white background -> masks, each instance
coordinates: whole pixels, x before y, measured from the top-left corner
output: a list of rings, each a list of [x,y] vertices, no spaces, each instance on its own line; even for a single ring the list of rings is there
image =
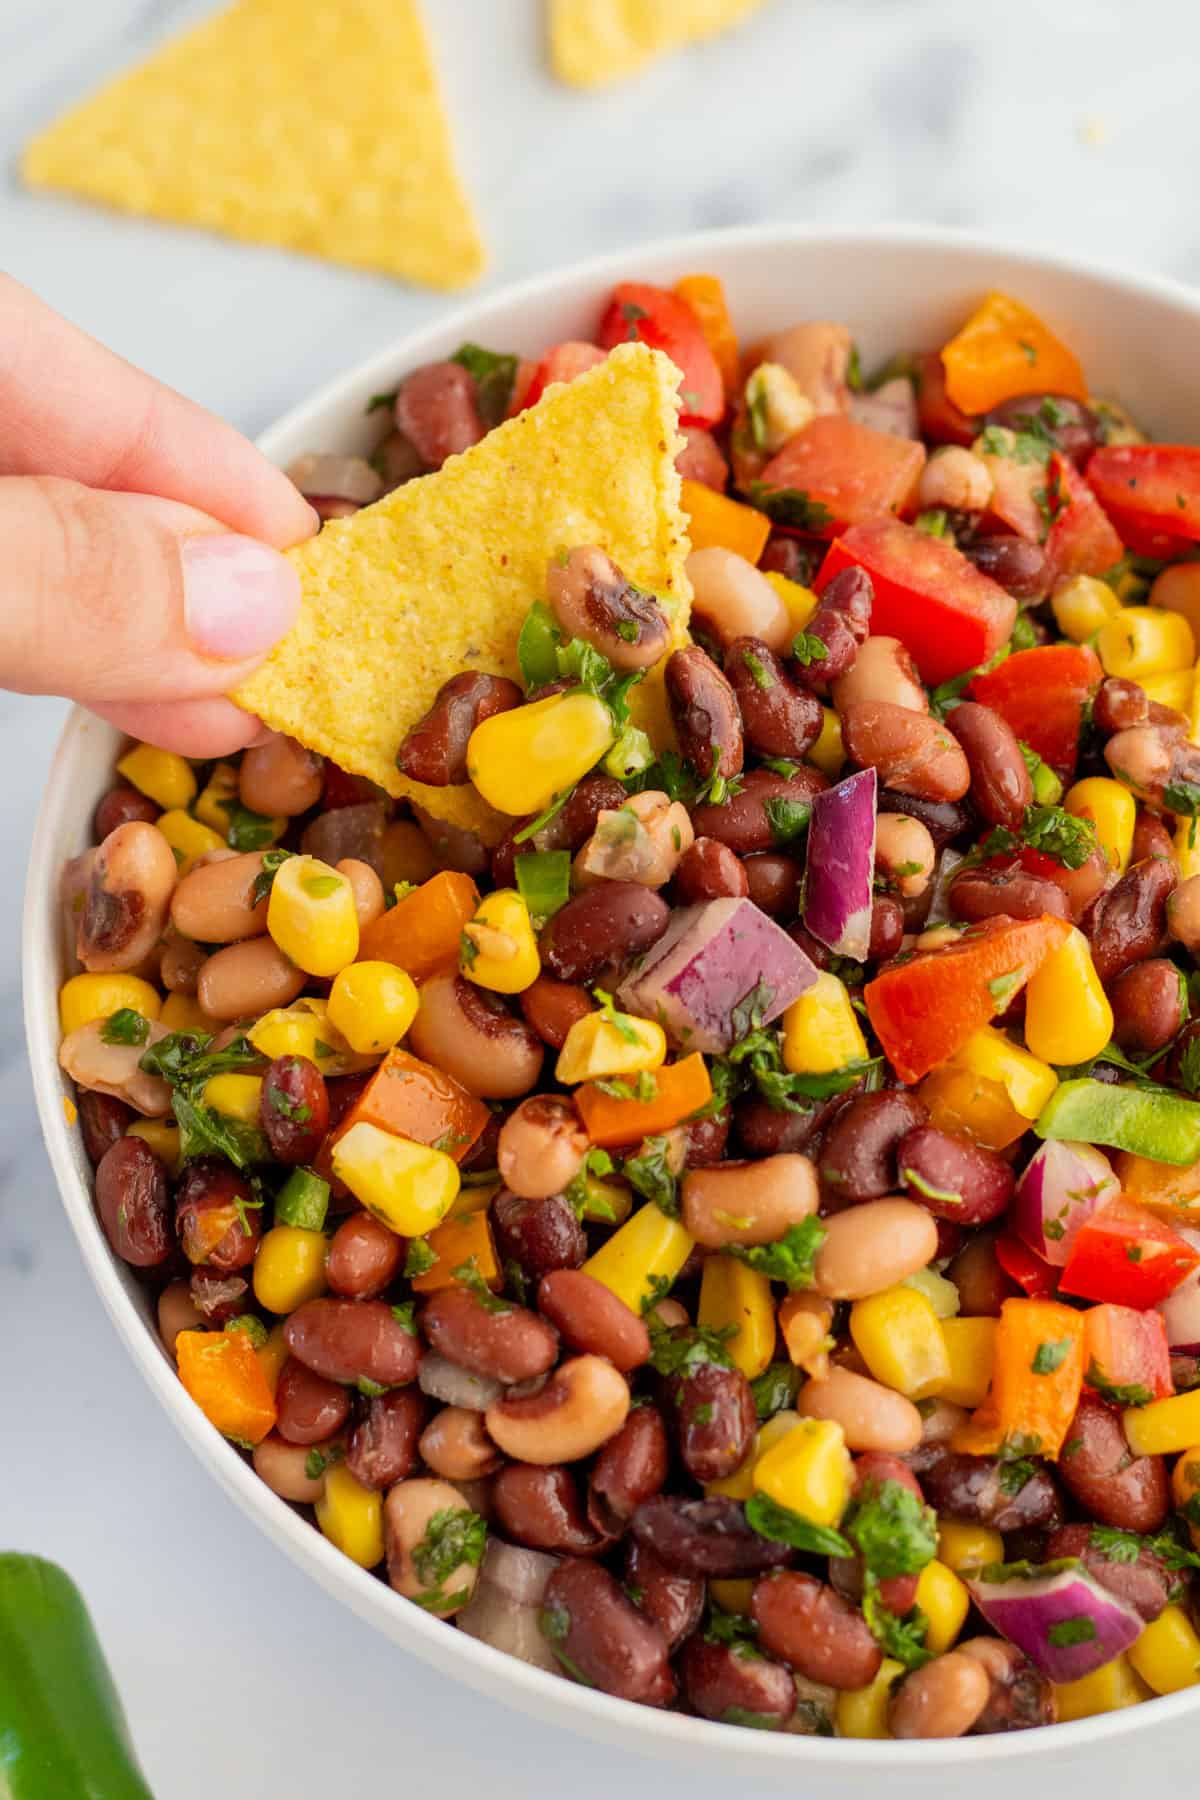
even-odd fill
[[[701,227],[775,218],[859,222],[916,219],[979,229],[1200,279],[1200,222],[1193,204],[1200,140],[1196,85],[1200,22],[1194,0],[1011,0],[777,0],[739,34],[661,64],[637,84],[586,97],[555,86],[543,70],[537,0],[426,0],[466,168],[492,249],[492,283],[596,251]],[[431,1674],[338,1609],[253,1531],[189,1457],[125,1359],[76,1258],[38,1138],[19,1030],[18,916],[26,847],[62,704],[0,697],[0,1104],[0,1542],[56,1557],[80,1580],[100,1626],[159,1800],[270,1800],[303,1792],[354,1796],[413,1787],[515,1800],[535,1787],[591,1800],[619,1791],[633,1800],[687,1787],[701,1800],[728,1800],[728,1782],[683,1775],[530,1723]],[[23,139],[104,74],[129,64],[168,30],[209,10],[201,0],[0,0],[0,263],[115,348],[254,432],[314,385],[437,311],[442,299],[367,276],[114,217],[19,191],[12,161]],[[1103,1797],[1129,1781],[1183,1784],[1193,1770],[1186,1727],[1096,1753],[966,1776],[977,1794],[1086,1784]],[[804,295],[780,296],[780,323],[805,314]]]

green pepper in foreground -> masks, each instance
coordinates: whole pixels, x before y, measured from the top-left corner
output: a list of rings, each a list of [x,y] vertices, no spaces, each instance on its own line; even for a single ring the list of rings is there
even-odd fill
[[[1170,1165],[1185,1166],[1200,1160],[1200,1104],[1167,1089],[1111,1085],[1085,1078],[1061,1082],[1038,1118],[1033,1129],[1043,1139],[1064,1139],[1113,1147]]]

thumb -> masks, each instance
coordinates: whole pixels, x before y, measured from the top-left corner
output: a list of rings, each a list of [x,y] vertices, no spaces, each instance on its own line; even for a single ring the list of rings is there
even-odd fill
[[[192,756],[222,755],[255,739],[258,723],[225,699],[290,627],[299,605],[299,576],[278,552],[185,505],[142,495],[97,491],[75,482],[37,476],[0,480],[0,684],[21,692],[59,694],[79,701],[135,734]]]

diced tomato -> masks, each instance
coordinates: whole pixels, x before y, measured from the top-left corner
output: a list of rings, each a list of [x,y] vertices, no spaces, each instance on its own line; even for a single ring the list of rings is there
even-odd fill
[[[525,408],[530,387],[539,366],[537,360],[519,356],[506,415],[510,418],[515,416]]]
[[[860,425],[842,413],[819,416],[789,440],[765,466],[761,477],[764,488],[794,492],[807,502],[807,523],[802,516],[796,522],[819,536],[831,537],[848,527],[898,514],[912,503],[925,459],[923,445]]]
[[[643,283],[629,282],[617,285],[601,320],[596,342],[606,351],[621,343],[637,340],[666,353],[681,371],[681,424],[713,427],[722,417],[725,404],[723,378],[700,322],[692,308],[671,291]]]
[[[1139,1311],[1127,1306],[1108,1303],[1091,1306],[1084,1315],[1085,1380],[1091,1381],[1092,1374],[1107,1387],[1137,1387],[1145,1390],[1154,1398],[1164,1398],[1174,1393],[1165,1320],[1157,1311]]]
[[[1121,539],[1099,503],[1088,482],[1069,459],[1056,452],[1051,459],[1048,484],[1056,504],[1055,516],[1044,545],[1052,585],[1058,579],[1082,574],[1098,577],[1120,560],[1124,550]]]
[[[524,410],[537,402],[547,387],[554,383],[567,383],[604,361],[608,352],[590,343],[567,341],[553,347],[537,365],[523,395],[520,410]]]
[[[1132,544],[1135,534],[1145,543],[1200,540],[1200,447],[1149,444],[1102,447],[1087,462],[1087,480],[1126,544]]]
[[[970,446],[982,428],[982,421],[965,413],[950,400],[946,390],[945,371],[939,351],[924,353],[919,359],[916,384],[919,422],[922,435],[938,443]]]
[[[1059,1271],[1040,1257],[1017,1237],[1009,1233],[1001,1233],[995,1240],[996,1259],[1002,1269],[1022,1290],[1025,1295],[1032,1298],[1046,1298],[1057,1293]]]
[[[969,691],[973,699],[994,709],[1006,720],[1017,737],[1033,748],[1060,777],[1068,780],[1074,771],[1086,708],[1104,676],[1096,653],[1086,645],[1056,644],[1017,652],[990,671],[974,678]]]
[[[871,632],[900,638],[914,657],[923,679],[932,686],[988,661],[1010,637],[1017,613],[1017,601],[987,576],[981,573],[955,546],[894,519],[854,526],[833,541],[814,585],[820,592],[843,567],[859,565],[871,576],[874,592]]]
[[[1088,1299],[1141,1309],[1156,1307],[1200,1262],[1200,1254],[1177,1231],[1121,1196],[1101,1208],[1079,1229],[1060,1279],[1060,1291]]]

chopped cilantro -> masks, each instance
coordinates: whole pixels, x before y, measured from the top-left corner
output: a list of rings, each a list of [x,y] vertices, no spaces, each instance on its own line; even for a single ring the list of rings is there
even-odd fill
[[[822,502],[812,500],[806,492],[790,487],[773,487],[761,481],[750,483],[747,496],[751,505],[766,514],[774,523],[783,527],[806,532],[819,532],[832,523],[834,515]]]
[[[760,1536],[810,1554],[837,1556],[853,1556],[853,1547],[841,1533],[831,1527],[814,1522],[779,1504],[763,1493],[754,1493],[745,1504],[745,1520]]]
[[[769,796],[763,803],[763,809],[774,843],[779,847],[786,847],[796,842],[807,830],[811,815],[811,803],[781,795]]]
[[[669,1218],[678,1218],[680,1212],[677,1177],[670,1167],[672,1144],[667,1135],[654,1135],[644,1139],[636,1156],[626,1158],[621,1172],[636,1192],[652,1202]]]
[[[333,1444],[323,1447],[312,1447],[306,1457],[304,1467],[306,1476],[311,1480],[318,1480],[326,1469],[343,1458],[344,1450],[341,1445]]]
[[[502,422],[507,413],[518,369],[517,355],[493,352],[469,342],[464,344],[448,359],[466,369],[475,382],[478,411],[489,430]]]
[[[769,1279],[783,1281],[791,1292],[812,1286],[815,1256],[828,1233],[824,1225],[814,1214],[789,1227],[783,1237],[774,1243],[755,1246],[727,1244],[727,1253]]]
[[[472,1293],[482,1307],[491,1314],[502,1315],[512,1311],[511,1304],[492,1292],[478,1266],[477,1258],[473,1255],[467,1261],[454,1268],[452,1275],[454,1281]]]
[[[695,1327],[666,1328],[652,1321],[650,1325],[651,1348],[650,1365],[663,1377],[686,1376],[707,1363],[726,1368],[734,1367],[725,1345],[736,1333],[736,1326],[719,1328]],[[655,1300],[664,1296],[657,1294]]]
[[[594,988],[591,995],[597,1002],[606,1022],[613,1027],[624,1041],[638,1046],[642,1042],[632,1016],[617,1010],[614,999],[611,993],[601,988]]]
[[[743,1646],[754,1651],[757,1632],[757,1626],[752,1618],[744,1615],[725,1611],[714,1603],[701,1633],[705,1642],[714,1645]]]
[[[393,1317],[406,1333],[412,1336],[417,1336],[417,1330],[415,1320],[415,1302],[409,1301],[404,1303],[392,1305],[390,1309]]]
[[[125,1007],[115,1011],[104,1020],[100,1028],[101,1041],[108,1045],[139,1046],[146,1043],[150,1029],[150,1021],[132,1008]]]
[[[217,800],[217,805],[226,813],[229,821],[226,836],[231,848],[244,853],[267,849],[273,842],[279,831],[279,821],[252,811],[235,799]]]
[[[613,1098],[636,1101],[644,1104],[654,1100],[658,1091],[658,1084],[655,1075],[649,1071],[640,1071],[633,1080],[621,1077],[596,1079],[592,1084],[600,1091]]]
[[[1109,1382],[1093,1357],[1089,1363],[1085,1377],[1085,1383],[1104,1399],[1115,1405],[1123,1407],[1141,1407],[1151,1402],[1153,1397],[1152,1391],[1140,1383],[1120,1384]]]
[[[764,1421],[792,1406],[800,1384],[800,1372],[791,1362],[772,1362],[765,1371],[750,1384],[758,1419]]]
[[[1181,1087],[1189,1094],[1196,1095],[1200,1085],[1200,1035],[1189,1037],[1180,1057],[1178,1077]]]
[[[800,631],[793,639],[791,649],[791,658],[806,668],[816,661],[824,661],[828,656],[828,648],[822,639],[814,633]]]
[[[948,515],[944,509],[927,509],[918,513],[913,523],[916,529],[931,537],[939,539],[953,539],[953,533],[950,527]]]
[[[1073,1340],[1067,1339],[1056,1341],[1042,1341],[1038,1346],[1031,1364],[1032,1372],[1039,1375],[1049,1374],[1060,1368],[1071,1351]]]
[[[443,1590],[445,1581],[463,1567],[477,1567],[482,1560],[487,1540],[487,1523],[481,1516],[469,1508],[443,1508],[432,1516],[422,1539],[412,1552],[412,1564],[424,1591],[419,1597],[419,1603],[429,1610],[442,1613],[458,1603],[463,1590],[446,1595]]]
[[[1198,816],[1200,812],[1200,784],[1186,779],[1178,779],[1167,783],[1163,791],[1163,804],[1178,816],[1190,818],[1189,847],[1193,847],[1196,841]]]
[[[889,1479],[878,1480],[871,1478],[864,1485],[845,1523],[846,1535],[863,1556],[864,1568],[879,1582],[904,1574],[918,1573],[935,1557],[937,1538],[937,1515],[900,1482]]]
[[[1022,968],[993,978],[987,984],[988,992],[999,1007],[1004,1007],[1022,982],[1025,972]]]
[[[277,848],[265,850],[262,856],[260,871],[256,877],[251,890],[251,905],[256,906],[269,895],[277,872],[284,862],[290,858],[292,852]]]
[[[742,664],[749,672],[755,684],[760,690],[768,691],[776,685],[776,681],[758,655],[750,650],[744,650],[741,656]]]
[[[436,1252],[432,1250],[426,1238],[422,1236],[415,1236],[409,1240],[403,1272],[405,1278],[410,1279],[421,1276],[433,1268],[439,1260]]]
[[[1057,1647],[1067,1647],[1092,1641],[1097,1635],[1097,1628],[1095,1622],[1090,1616],[1082,1615],[1057,1621],[1047,1628],[1047,1639],[1050,1644]]]

